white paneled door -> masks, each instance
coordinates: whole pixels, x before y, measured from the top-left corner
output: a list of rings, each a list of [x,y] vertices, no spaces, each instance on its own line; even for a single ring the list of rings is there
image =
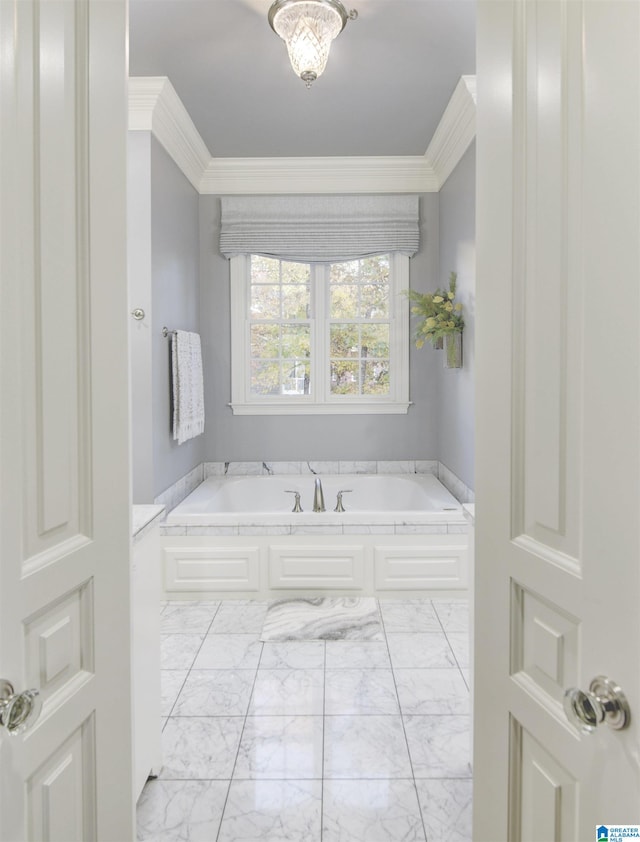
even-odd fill
[[[640,4],[605,0],[480,0],[478,41],[477,462],[474,842],[590,842],[622,825],[640,825],[640,261]],[[579,732],[563,709],[566,689],[582,690],[576,704],[584,719],[598,721],[598,702],[586,695],[595,677],[608,676],[624,690],[632,714],[625,729],[622,716],[608,716],[589,733]],[[594,695],[604,698],[606,686],[601,682]]]
[[[4,683],[0,733],[0,838],[3,842],[125,840],[133,839],[130,688],[127,320],[125,220],[126,150],[126,3],[122,0],[0,0],[1,211],[0,226],[0,430],[1,436],[0,675],[18,694],[35,687],[43,706],[39,717],[24,733],[10,733],[22,720],[28,705],[12,704],[8,685]]]

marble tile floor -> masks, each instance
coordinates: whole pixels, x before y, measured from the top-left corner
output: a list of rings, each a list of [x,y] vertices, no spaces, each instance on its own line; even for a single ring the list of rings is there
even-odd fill
[[[268,603],[240,601],[166,603],[162,608],[162,699],[164,767],[158,780],[148,782],[138,803],[138,839],[159,842],[226,842],[248,840],[307,842],[430,842],[471,840],[471,775],[469,742],[468,607],[465,601],[435,600],[380,601],[383,641],[320,640],[264,643],[259,640]]]

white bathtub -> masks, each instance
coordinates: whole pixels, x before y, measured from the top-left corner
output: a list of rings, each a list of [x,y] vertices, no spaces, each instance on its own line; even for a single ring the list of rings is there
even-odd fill
[[[171,512],[162,528],[164,593],[168,599],[214,599],[223,594],[231,598],[268,599],[276,597],[311,594],[404,596],[465,595],[468,577],[467,540],[468,527],[459,503],[432,474],[348,474],[320,475],[327,512],[313,512],[314,474],[286,475],[209,477]],[[335,513],[337,492],[349,489],[343,500],[346,512]],[[299,491],[303,512],[293,513],[294,496],[286,491]]]
[[[295,526],[375,525],[382,523],[444,523],[461,520],[462,506],[432,474],[382,475],[321,475],[326,512],[312,512],[316,476],[309,474],[240,477],[209,477],[168,515],[167,524],[188,526],[261,525],[287,524]],[[348,491],[343,498],[344,513],[334,513],[339,490]],[[299,492],[303,512],[293,513],[294,495],[290,491]]]

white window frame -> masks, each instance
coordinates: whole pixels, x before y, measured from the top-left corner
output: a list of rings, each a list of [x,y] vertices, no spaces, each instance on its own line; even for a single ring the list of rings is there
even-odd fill
[[[390,395],[380,396],[331,395],[328,371],[328,312],[329,264],[312,264],[312,305],[311,338],[314,353],[311,360],[312,395],[267,397],[252,395],[250,388],[250,335],[249,302],[251,255],[240,255],[230,258],[232,398],[230,405],[234,414],[243,415],[357,414],[405,414],[409,407],[409,303],[402,291],[409,288],[409,257],[394,252],[390,257]]]

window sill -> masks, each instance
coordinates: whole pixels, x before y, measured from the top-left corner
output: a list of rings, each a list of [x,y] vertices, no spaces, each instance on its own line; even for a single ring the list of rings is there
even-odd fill
[[[278,401],[280,402],[248,403],[229,403],[234,415],[351,415],[364,414],[368,415],[377,414],[406,414],[412,402],[369,402],[341,404],[333,403],[299,403]]]

